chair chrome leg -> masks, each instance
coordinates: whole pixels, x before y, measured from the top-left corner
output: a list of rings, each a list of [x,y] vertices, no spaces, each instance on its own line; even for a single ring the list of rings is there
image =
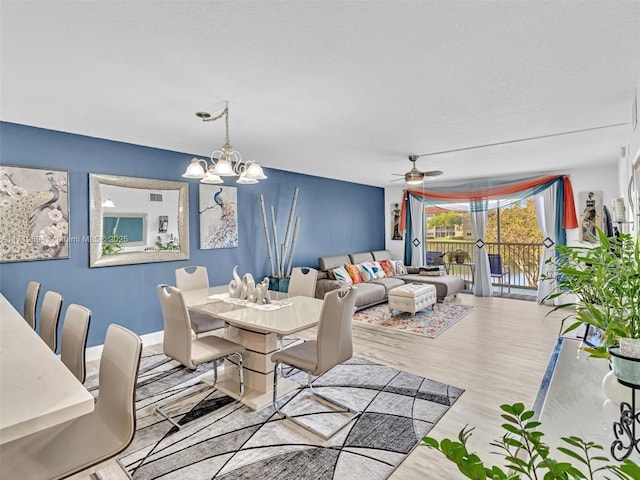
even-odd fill
[[[244,386],[243,358],[240,353],[233,353],[228,356],[235,356],[238,362],[239,378],[239,396],[235,399],[238,403],[243,398],[245,389]],[[217,367],[218,366],[214,365],[214,381],[211,387],[215,388],[217,384],[218,378],[218,374]],[[224,357],[223,360],[227,358],[229,357]]]
[[[166,413],[163,409],[179,401],[201,392],[207,389],[211,388],[212,392],[215,390],[218,380],[217,360],[213,362],[214,381],[212,385],[206,385],[201,389],[188,395],[156,407],[155,406],[155,411],[163,417],[179,430],[181,429],[181,426]],[[244,395],[243,359],[241,354],[237,353],[233,353],[232,355],[236,356],[238,360],[240,393],[236,401],[240,401]]]
[[[277,373],[280,362],[278,361],[274,366],[273,401],[274,411],[283,418],[291,421],[325,440],[329,439],[359,417],[362,413],[322,394],[316,392],[313,388],[311,382],[312,375],[307,371],[307,386],[310,390],[312,395],[318,397],[330,405],[343,409],[341,410],[333,410],[321,413],[353,413],[354,416],[334,429],[329,434],[325,434],[301,421],[294,417],[288,415],[284,412],[280,410],[277,404],[277,389],[278,377]]]
[[[189,394],[183,397],[178,398],[164,404],[155,407],[155,411],[158,413],[168,421],[179,430],[181,429],[181,425],[180,425],[167,414],[164,410],[167,407],[173,404],[190,397],[205,390],[210,388],[209,384],[204,386],[204,387],[197,391]]]

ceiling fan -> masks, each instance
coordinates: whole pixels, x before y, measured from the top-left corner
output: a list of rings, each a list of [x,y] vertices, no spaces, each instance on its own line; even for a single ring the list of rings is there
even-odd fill
[[[430,180],[434,177],[439,176],[443,174],[443,172],[438,170],[430,171],[421,171],[416,168],[416,162],[421,155],[409,155],[408,158],[413,164],[411,170],[404,174],[392,174],[394,175],[403,176],[406,184],[409,185],[418,185],[422,183],[426,180]],[[402,180],[401,179],[397,179],[392,181]]]

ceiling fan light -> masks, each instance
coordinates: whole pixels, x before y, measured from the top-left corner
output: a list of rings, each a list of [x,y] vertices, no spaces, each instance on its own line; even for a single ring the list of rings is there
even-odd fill
[[[422,183],[424,179],[424,175],[421,173],[417,171],[411,171],[405,175],[405,181],[407,185],[418,185]]]

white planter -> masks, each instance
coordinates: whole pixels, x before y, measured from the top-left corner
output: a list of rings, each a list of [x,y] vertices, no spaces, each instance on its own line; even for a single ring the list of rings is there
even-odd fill
[[[616,378],[626,386],[633,387],[640,390],[640,358],[630,357],[622,354],[619,347],[607,347],[607,350],[611,356],[611,368]],[[629,395],[629,400],[631,400],[631,395]]]
[[[619,338],[620,352],[621,354],[627,357],[640,358],[640,339],[636,338]]]

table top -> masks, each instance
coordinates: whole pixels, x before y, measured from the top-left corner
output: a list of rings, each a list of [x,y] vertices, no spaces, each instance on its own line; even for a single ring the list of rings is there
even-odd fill
[[[243,329],[263,333],[275,333],[279,335],[289,335],[317,325],[320,317],[323,301],[319,299],[301,296],[285,299],[292,304],[275,310],[262,310],[208,298],[209,295],[220,294],[227,291],[227,286],[183,291],[183,297],[187,305],[191,310],[222,319],[230,324]]]
[[[2,444],[91,412],[94,408],[94,398],[28,324],[16,309],[0,293],[0,444]]]
[[[558,457],[556,447],[562,445],[561,437],[574,435],[588,441],[592,441],[604,447],[604,454],[610,458],[610,446],[615,437],[613,431],[613,422],[619,420],[619,407],[605,397],[602,387],[602,380],[609,370],[607,361],[602,359],[589,358],[587,353],[579,349],[581,341],[570,338],[562,338],[559,348],[557,359],[538,419],[543,424],[541,430],[546,434],[543,440],[553,448],[553,456]],[[630,458],[637,462],[640,461],[640,455],[635,451]]]

